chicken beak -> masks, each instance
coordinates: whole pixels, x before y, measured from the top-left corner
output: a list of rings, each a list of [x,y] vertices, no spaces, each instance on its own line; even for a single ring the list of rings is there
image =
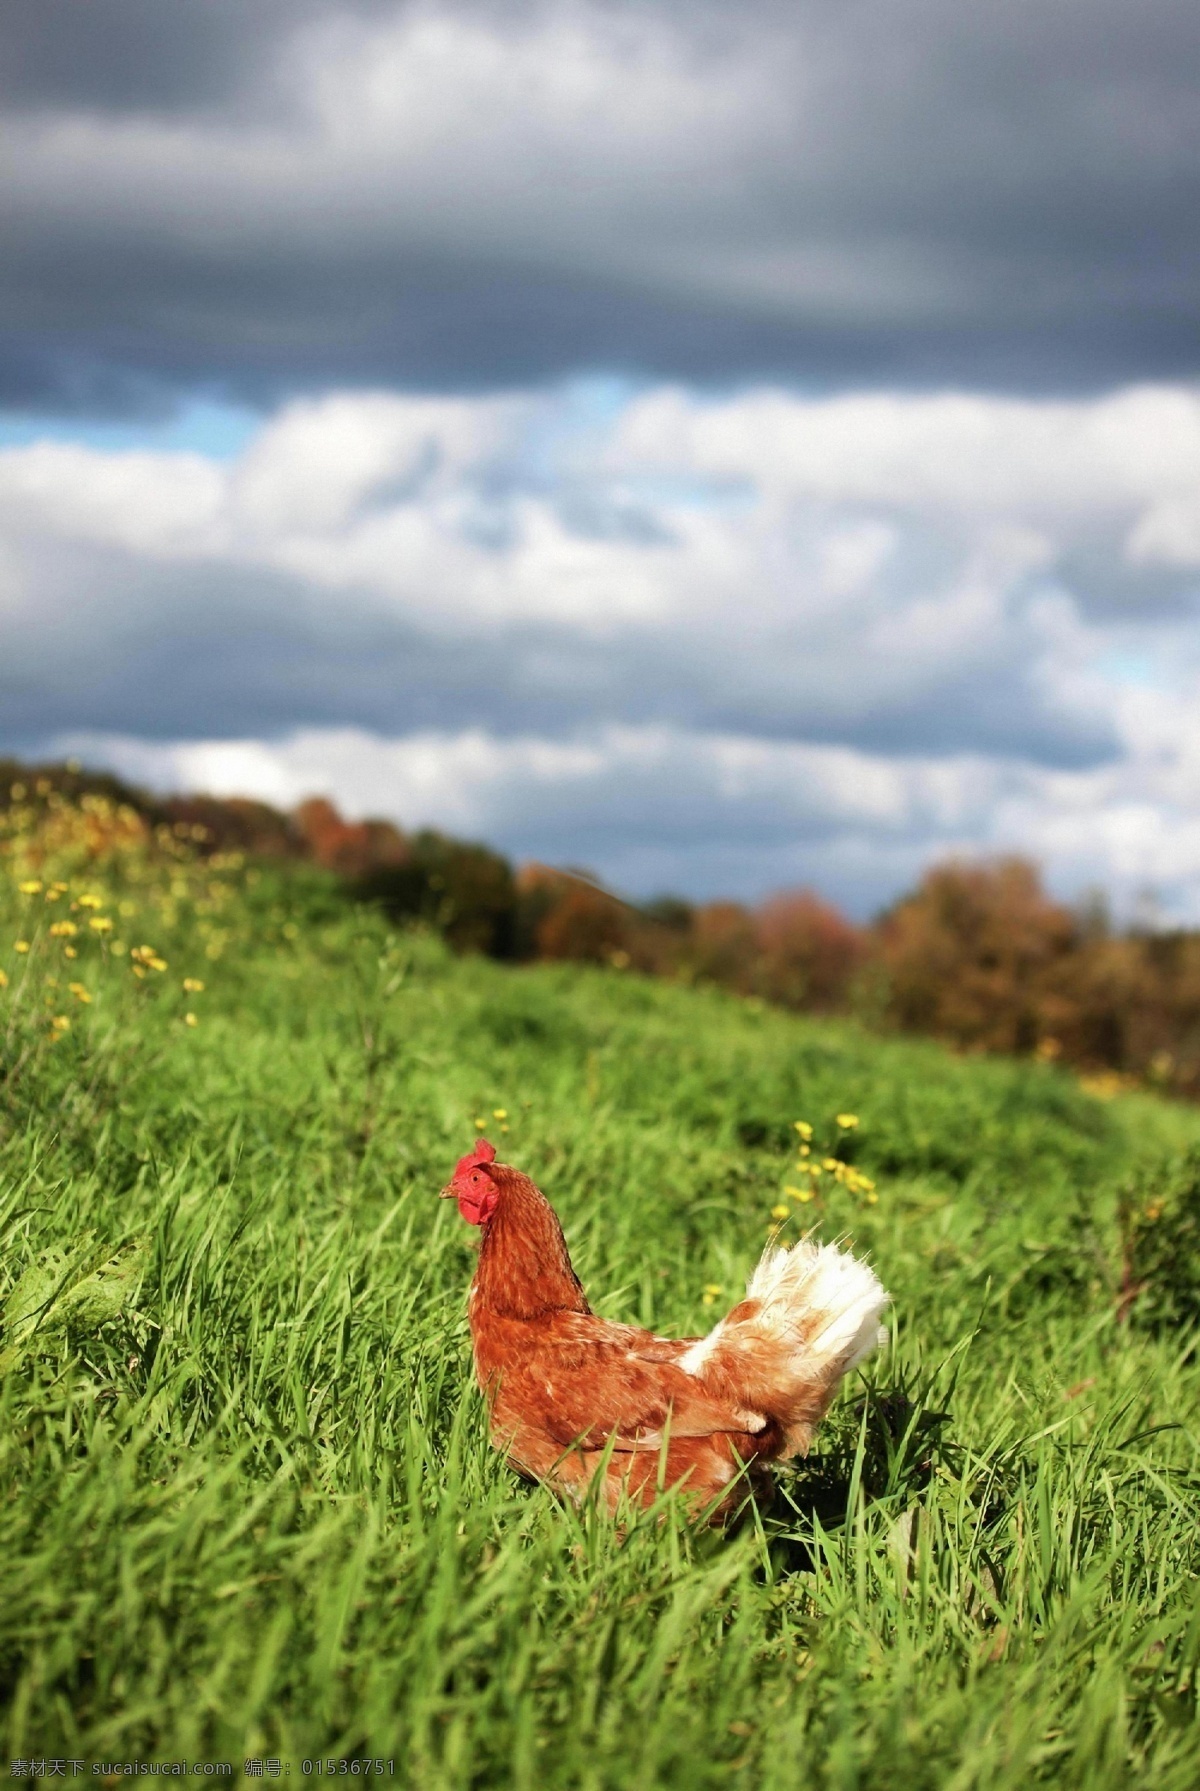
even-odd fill
[[[456,1198],[456,1191],[452,1182],[445,1185],[440,1192],[438,1198],[441,1199],[447,1199]]]

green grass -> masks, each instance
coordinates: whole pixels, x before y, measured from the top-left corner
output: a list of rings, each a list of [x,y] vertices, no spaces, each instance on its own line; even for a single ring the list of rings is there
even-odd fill
[[[69,966],[40,897],[0,896],[5,1078],[0,1095],[0,1741],[5,1757],[225,1759],[343,1757],[395,1760],[395,1782],[426,1787],[858,1787],[1195,1786],[1200,1780],[1196,1685],[1200,1646],[1200,1373],[1187,1336],[1116,1325],[1114,1202],[1122,1177],[1200,1138],[1200,1114],[1134,1096],[1100,1103],[1053,1068],[975,1059],[786,1016],[730,997],[571,968],[502,969],[340,910],[320,882],[229,878],[206,897],[197,881],[135,889],[117,929],[150,940],[169,966],[142,979],[84,935]],[[436,1193],[480,1117],[559,1207],[580,1276],[603,1314],[695,1333],[737,1296],[793,1164],[796,1118],[831,1140],[842,1111],[860,1116],[848,1148],[879,1189],[874,1207],[836,1187],[800,1217],[868,1252],[895,1298],[893,1346],[847,1387],[810,1460],[786,1479],[779,1509],[728,1534],[694,1530],[671,1503],[618,1529],[518,1481],[490,1449],[470,1370],[464,1306],[473,1237]],[[51,1043],[52,1012],[73,1024]]]

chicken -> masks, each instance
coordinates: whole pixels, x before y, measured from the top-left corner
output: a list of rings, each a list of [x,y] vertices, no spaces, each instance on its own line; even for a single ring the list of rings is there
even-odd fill
[[[721,1517],[747,1493],[743,1465],[761,1482],[765,1464],[805,1453],[843,1378],[877,1343],[887,1295],[871,1269],[839,1249],[803,1241],[788,1249],[768,1247],[749,1282],[746,1295],[705,1338],[673,1340],[594,1316],[573,1270],[560,1223],[549,1202],[526,1174],[495,1161],[495,1148],[483,1138],[459,1162],[442,1196],[456,1198],[461,1216],[483,1232],[468,1308],[476,1375],[489,1404],[492,1440],[522,1472],[582,1498],[598,1474],[603,1503],[614,1512],[623,1494],[644,1507],[665,1487],[680,1487],[691,1505]]]

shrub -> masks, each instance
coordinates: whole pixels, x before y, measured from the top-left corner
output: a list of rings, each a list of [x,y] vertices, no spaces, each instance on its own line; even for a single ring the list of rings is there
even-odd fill
[[[1141,1328],[1156,1331],[1193,1325],[1200,1321],[1200,1148],[1193,1147],[1188,1153],[1153,1172],[1147,1172],[1127,1183],[1119,1197],[1118,1218],[1122,1243],[1122,1256],[1118,1316]]]
[[[827,1011],[843,1004],[852,978],[865,961],[869,948],[865,934],[837,910],[808,890],[777,895],[760,907],[754,919],[759,956],[758,977],[760,992],[785,1005]]]
[[[1036,868],[1016,857],[985,864],[948,863],[928,872],[915,892],[885,916],[878,930],[879,949],[890,978],[889,1016],[904,1029],[938,1034],[962,1045],[1009,1052],[1031,1051],[1043,1038],[1058,1039],[1070,1008],[1054,975],[1075,944],[1075,917],[1044,894]]]
[[[509,861],[482,845],[456,841],[429,829],[410,840],[406,857],[400,862],[376,865],[353,882],[350,892],[358,899],[375,903],[393,920],[421,920],[436,928],[456,950],[481,952],[501,959],[514,955],[516,935],[517,890]]]

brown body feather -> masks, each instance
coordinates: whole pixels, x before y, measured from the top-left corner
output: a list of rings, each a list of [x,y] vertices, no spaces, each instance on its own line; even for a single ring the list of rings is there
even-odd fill
[[[809,1373],[795,1373],[796,1331],[776,1337],[763,1324],[762,1300],[743,1300],[708,1340],[673,1340],[594,1316],[572,1267],[561,1227],[552,1207],[530,1179],[511,1167],[489,1163],[486,1172],[498,1193],[484,1222],[482,1246],[468,1304],[476,1374],[490,1406],[492,1438],[524,1472],[580,1496],[602,1469],[601,1493],[611,1510],[625,1494],[646,1505],[662,1487],[682,1487],[693,1504],[722,1510],[749,1490],[741,1473],[805,1448],[847,1365],[849,1353],[813,1351]],[[814,1332],[823,1315],[811,1314]]]

